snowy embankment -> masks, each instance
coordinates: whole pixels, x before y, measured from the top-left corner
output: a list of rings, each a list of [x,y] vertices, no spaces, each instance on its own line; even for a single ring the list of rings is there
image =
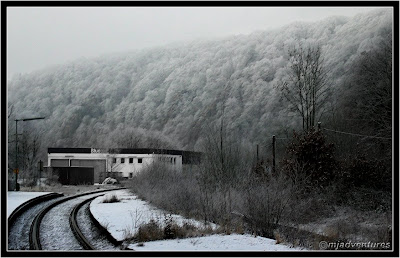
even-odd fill
[[[233,234],[229,235],[212,235],[208,236],[183,239],[153,241],[142,244],[132,244],[128,247],[137,251],[298,251],[303,250],[298,248],[291,248],[282,244],[276,244],[276,240],[260,237],[256,237],[249,235],[244,235]]]
[[[179,215],[170,214],[162,210],[156,208],[144,201],[139,199],[127,190],[120,190],[115,192],[106,194],[93,200],[90,206],[90,209],[94,217],[98,220],[100,224],[108,230],[115,239],[121,241],[126,239],[126,238],[135,234],[141,225],[145,224],[153,220],[164,226],[167,219],[171,219],[179,225],[186,223],[196,226],[197,228],[201,228],[205,227],[204,223],[191,219],[187,219]],[[113,203],[103,203],[103,200],[114,194],[117,196],[120,201]],[[218,228],[214,223],[210,225],[214,229]]]
[[[10,191],[8,192],[7,193],[7,217],[20,205],[25,202],[29,200],[42,195],[48,194],[51,192],[28,192],[14,191]]]
[[[95,218],[99,221],[102,226],[106,228],[115,239],[121,241],[134,235],[142,224],[147,224],[151,219],[165,226],[166,219],[171,219],[179,225],[185,223],[189,223],[199,228],[206,227],[204,223],[191,219],[187,219],[179,215],[170,214],[156,208],[144,201],[139,199],[127,190],[121,190],[116,192],[107,194],[92,201],[90,206],[90,210]],[[130,243],[129,248],[139,251],[193,251],[197,250],[210,251],[299,251],[299,248],[294,248],[281,244],[275,244],[276,240],[260,237],[256,237],[249,235],[243,235],[234,234],[230,235],[214,235],[190,238],[146,242],[139,245]],[[114,194],[117,196],[120,201],[112,203],[103,203],[103,200]],[[212,226],[215,230],[217,227],[214,223],[208,226]]]

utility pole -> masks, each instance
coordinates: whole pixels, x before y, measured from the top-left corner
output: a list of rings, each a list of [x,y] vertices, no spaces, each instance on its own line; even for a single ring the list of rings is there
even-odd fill
[[[41,187],[41,173],[43,170],[43,161],[41,160],[40,159],[38,163],[39,177],[39,187]]]
[[[275,160],[276,156],[275,150],[276,142],[276,138],[274,134],[272,137],[272,157],[273,155],[272,160],[272,174],[275,175],[276,168],[276,164]]]
[[[21,121],[16,119],[15,118],[16,126],[16,131],[15,138],[16,136],[15,145],[15,156],[16,154],[15,161],[15,167],[14,171],[15,175],[15,191],[19,191],[18,180],[18,172],[19,174],[18,165],[18,128],[17,130],[18,121]]]
[[[27,121],[34,120],[45,119],[45,117],[37,117],[33,118],[17,119],[15,119],[16,125],[16,134],[15,132],[16,139],[15,143],[16,149],[16,156],[14,174],[15,172],[15,191],[19,191],[18,178],[19,171],[18,164],[18,126],[17,126],[19,121]]]

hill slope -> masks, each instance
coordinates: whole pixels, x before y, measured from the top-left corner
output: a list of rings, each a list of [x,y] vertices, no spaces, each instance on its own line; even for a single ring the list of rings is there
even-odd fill
[[[160,143],[164,146],[193,150],[198,149],[201,137],[215,125],[219,125],[222,114],[229,134],[252,143],[262,143],[270,136],[298,126],[300,121],[295,114],[288,112],[280,99],[279,92],[273,87],[284,76],[288,58],[287,48],[300,41],[318,43],[322,45],[325,62],[329,70],[330,87],[337,93],[346,89],[344,83],[346,72],[360,53],[371,48],[392,27],[392,13],[387,10],[379,10],[352,18],[334,17],[315,23],[296,23],[277,30],[256,33],[246,36],[237,36],[215,41],[185,43],[180,45],[88,59],[79,59],[74,62],[14,77],[8,83],[8,103],[14,105],[14,112],[10,119],[32,116],[46,116],[46,121],[23,123],[41,132],[43,142],[42,147],[83,147],[87,146],[108,147],[153,147]]]

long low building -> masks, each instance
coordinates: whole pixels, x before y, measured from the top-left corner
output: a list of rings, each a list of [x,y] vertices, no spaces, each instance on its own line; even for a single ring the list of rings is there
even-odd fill
[[[52,174],[56,174],[62,184],[86,184],[101,183],[106,177],[123,178],[128,179],[133,177],[145,167],[157,161],[162,162],[174,169],[182,170],[182,164],[199,164],[201,157],[201,153],[188,151],[160,149],[107,149],[85,148],[48,148],[48,166]]]

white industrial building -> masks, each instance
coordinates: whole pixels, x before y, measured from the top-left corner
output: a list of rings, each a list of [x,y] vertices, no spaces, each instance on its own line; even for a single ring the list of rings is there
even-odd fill
[[[57,173],[60,177],[60,181],[64,184],[75,184],[83,182],[88,183],[101,183],[106,177],[123,178],[127,179],[132,178],[140,172],[145,167],[155,162],[162,162],[172,168],[178,170],[182,170],[182,164],[198,163],[200,158],[200,153],[194,152],[174,150],[156,149],[106,149],[84,148],[48,148],[48,166],[53,173]]]

